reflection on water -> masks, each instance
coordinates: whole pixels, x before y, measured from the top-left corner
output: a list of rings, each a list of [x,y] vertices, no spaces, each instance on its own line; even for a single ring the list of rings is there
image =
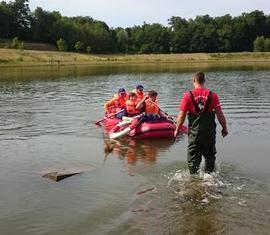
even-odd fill
[[[155,162],[157,157],[160,152],[166,152],[174,143],[179,142],[172,138],[165,139],[136,139],[128,138],[117,140],[110,140],[106,138],[104,140],[104,147],[105,153],[107,153],[112,152],[116,154],[122,159],[126,159],[129,163],[133,164],[137,161]],[[110,151],[105,151],[108,147],[109,144]]]
[[[136,139],[128,137],[118,140],[110,140],[105,132],[104,139],[104,150],[105,156],[104,161],[104,165],[108,157],[112,157],[112,155],[117,156],[121,160],[127,163],[128,175],[134,175],[135,173],[132,165],[134,166],[139,163],[150,164],[155,163],[158,157],[163,153],[167,152],[173,144],[177,143],[182,137],[176,139],[172,138],[154,139]]]
[[[118,87],[124,86],[127,90],[132,90],[137,83],[142,83],[147,90],[153,89],[159,91],[159,101],[162,109],[175,117],[178,112],[178,105],[183,92],[192,88],[190,78],[194,68],[188,68],[183,71],[176,65],[162,66],[117,66],[92,68],[86,67],[6,69],[1,68],[0,79],[0,189],[0,220],[1,234],[168,234],[268,234],[270,215],[269,163],[270,113],[269,79],[270,72],[266,70],[218,70],[211,68],[207,74],[210,89],[218,92],[229,125],[230,137],[223,139],[218,134],[217,141],[219,171],[213,176],[201,174],[200,178],[191,178],[187,172],[186,159],[186,136],[182,135],[179,139],[145,140],[124,139],[111,142],[103,134],[102,128],[96,127],[93,123],[103,116],[102,104],[109,99]],[[38,173],[44,169],[58,166],[68,168],[80,166],[92,166],[95,170],[56,183],[43,179]]]

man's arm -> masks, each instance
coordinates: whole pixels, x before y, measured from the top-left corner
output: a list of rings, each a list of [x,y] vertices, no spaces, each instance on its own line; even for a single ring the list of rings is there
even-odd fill
[[[142,109],[144,104],[145,100],[148,99],[148,96],[146,96],[136,105],[136,109]]]
[[[110,110],[110,106],[111,108],[114,104],[114,98],[112,98],[112,99],[108,101],[104,104],[104,108],[105,112],[109,112]]]
[[[218,121],[222,127],[222,132],[221,132],[223,137],[227,136],[228,135],[228,131],[226,121],[226,119],[222,111],[221,107],[217,107],[215,110],[215,111]]]
[[[186,112],[182,111],[180,111],[177,118],[176,128],[174,134],[175,137],[178,135],[180,127],[182,126],[185,120],[186,114]]]

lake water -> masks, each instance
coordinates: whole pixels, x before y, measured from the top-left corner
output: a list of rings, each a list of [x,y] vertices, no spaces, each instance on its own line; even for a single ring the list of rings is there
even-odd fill
[[[103,105],[120,86],[130,90],[140,83],[144,85],[146,90],[153,89],[158,91],[160,106],[172,116],[177,115],[179,102],[184,91],[191,89],[191,75],[194,71],[158,67],[149,69],[134,67],[105,67],[91,68],[87,67],[8,69],[1,68],[0,83],[0,229],[0,235],[21,234],[54,234],[58,235],[77,234],[216,234],[269,234],[270,228],[270,149],[269,145],[270,133],[270,70],[249,69],[223,70],[213,68],[207,72],[207,86],[218,93],[228,122],[229,134],[224,140],[219,133],[217,139],[217,173],[212,176],[201,173],[200,177],[190,179],[186,165],[186,156],[187,136],[183,135],[176,139],[146,140],[123,140],[113,143],[113,152],[106,154],[103,149],[107,138],[102,128],[95,126],[94,122],[103,116]],[[84,169],[84,173],[57,182],[41,177],[44,170],[77,168]]]

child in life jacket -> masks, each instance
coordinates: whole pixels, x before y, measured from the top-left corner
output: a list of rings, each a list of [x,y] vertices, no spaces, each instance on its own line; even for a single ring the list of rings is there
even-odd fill
[[[137,104],[136,108],[138,109],[142,109],[143,113],[144,111],[145,113],[144,121],[152,121],[162,119],[164,119],[164,115],[162,111],[160,110],[159,105],[157,99],[157,92],[152,90],[153,91],[149,91],[147,96],[146,96]]]
[[[142,113],[138,115],[134,115],[135,117],[129,121],[131,121],[131,123],[128,127],[132,130],[133,129],[140,123],[148,121],[153,121],[167,119],[166,117],[160,109],[157,100],[157,92],[155,91],[149,91],[147,96],[145,96],[136,106],[136,108],[137,110],[141,110]]]
[[[137,115],[141,113],[143,111],[139,108],[138,110],[137,106],[138,102],[136,93],[130,92],[128,96],[128,100],[125,103],[126,107],[125,108],[125,113],[128,117],[132,117]]]

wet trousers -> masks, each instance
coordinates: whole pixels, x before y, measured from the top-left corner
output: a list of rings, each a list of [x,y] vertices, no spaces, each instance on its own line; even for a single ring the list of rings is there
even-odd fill
[[[205,159],[205,172],[209,173],[214,171],[216,156],[215,158],[216,150],[215,144],[189,142],[188,147],[188,155],[187,153],[188,159],[188,166],[190,173],[190,174],[194,174],[198,173],[202,159],[203,155]]]

